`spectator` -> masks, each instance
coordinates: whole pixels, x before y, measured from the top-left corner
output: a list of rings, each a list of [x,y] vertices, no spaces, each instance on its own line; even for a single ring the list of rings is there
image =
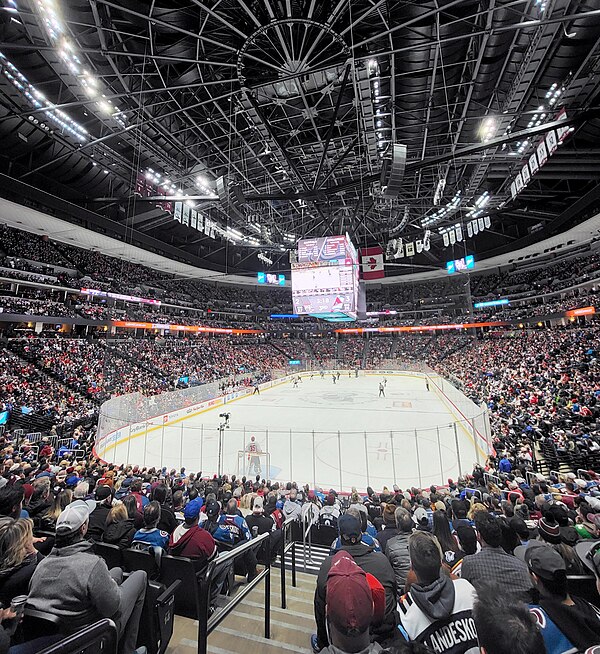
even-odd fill
[[[107,519],[112,507],[113,501],[113,494],[111,486],[101,485],[96,487],[95,492],[95,496],[97,503],[96,509],[91,514],[89,520],[89,526],[87,534],[87,539],[96,542],[100,542],[106,526]]]
[[[227,549],[243,544],[251,539],[251,534],[245,519],[238,514],[236,500],[232,498],[227,504],[225,514],[219,515],[219,506],[216,500],[208,500],[206,507],[207,520],[203,527],[209,531],[215,540]],[[256,553],[252,550],[248,550],[242,558],[248,582],[252,581],[257,574],[256,569]]]
[[[496,588],[490,589],[484,595],[478,593],[473,612],[481,654],[546,654],[544,639],[537,626],[534,617],[523,603],[513,603],[510,596],[503,593]]]
[[[171,508],[167,503],[167,495],[168,489],[165,484],[159,484],[154,489],[152,493],[152,499],[158,502],[161,508],[161,517],[158,526],[159,529],[168,533],[172,534],[175,528],[179,525]]]
[[[342,515],[339,521],[339,530],[342,543],[342,551],[348,552],[359,566],[367,573],[371,574],[378,580],[385,590],[385,615],[381,624],[373,625],[371,632],[374,639],[380,643],[393,636],[397,622],[396,603],[397,596],[394,572],[387,558],[381,553],[373,552],[372,548],[361,542],[362,533],[360,523],[354,516]],[[326,592],[327,578],[334,557],[330,556],[322,562],[318,577],[314,601],[315,616],[317,627],[317,634],[311,637],[311,644],[315,653],[329,645],[325,622]]]
[[[124,497],[122,501],[125,506],[127,510],[128,516],[133,520],[136,530],[142,528],[144,525],[143,513],[142,515],[138,510],[138,506],[136,498],[130,494]]]
[[[515,551],[515,555],[527,565],[539,592],[539,605],[531,605],[532,611],[537,618],[548,650],[552,652],[563,652],[584,649],[600,642],[600,610],[585,600],[570,595],[567,590],[567,573],[564,559],[549,545],[538,542],[531,542],[527,547],[519,546]],[[557,649],[557,642],[561,634],[566,641],[561,644],[562,649]]]
[[[119,651],[123,654],[130,654],[135,651],[139,624],[146,590],[146,573],[142,571],[133,572],[124,582],[122,571],[116,567],[109,572],[104,561],[92,553],[92,544],[85,540],[89,516],[96,507],[95,502],[78,500],[72,503],[62,512],[57,521],[55,547],[45,559],[39,563],[31,579],[28,607],[57,615],[61,621],[61,628],[67,632],[72,633],[101,618],[110,618],[115,621],[119,635]]]
[[[403,591],[405,587],[407,578],[410,568],[410,558],[408,549],[409,537],[413,529],[413,523],[410,513],[402,507],[397,507],[394,513],[396,524],[396,529],[397,535],[387,541],[385,553],[393,568],[397,587],[399,593]]]
[[[15,519],[20,518],[23,508],[24,490],[22,485],[6,485],[2,488],[0,488],[0,516],[6,516]]]
[[[160,520],[161,512],[161,508],[158,502],[152,500],[144,509],[143,517],[144,521],[144,527],[138,530],[134,535],[132,546],[138,544],[140,546],[157,547],[165,550],[169,540],[169,534],[158,529],[158,524]]]
[[[433,534],[437,539],[441,547],[443,555],[443,563],[450,571],[463,559],[464,555],[452,533],[451,533],[449,521],[444,511],[435,511],[433,517]]]
[[[504,551],[501,546],[502,538],[502,532],[497,519],[487,513],[480,512],[476,514],[475,522],[482,548],[480,552],[465,556],[462,561],[461,570],[461,577],[472,583],[476,589],[483,587],[488,583],[495,583],[509,589],[513,599],[526,602],[531,601],[533,585],[526,566],[518,559]]]
[[[367,531],[367,525],[368,523],[366,511],[359,510],[356,505],[351,505],[346,511],[345,515],[353,516],[355,518],[360,522],[362,535],[361,538],[361,542],[369,547],[371,547],[374,552],[380,552],[382,551],[377,539],[370,535]],[[336,553],[342,546],[341,536],[339,536],[332,544],[330,550],[330,556]]]
[[[321,651],[330,654],[361,652],[361,654],[374,654],[382,651],[377,643],[370,642],[370,629],[374,616],[373,596],[366,575],[347,552],[339,552],[334,556],[327,575],[326,590],[326,618],[331,645]]]
[[[20,595],[27,595],[30,580],[37,565],[43,558],[35,548],[31,520],[26,518],[2,518],[0,524],[0,602],[5,606],[9,606],[13,597]]]
[[[386,503],[382,514],[383,526],[381,530],[377,532],[376,538],[383,552],[385,552],[388,540],[396,536],[400,533],[397,523],[396,513],[398,509],[397,505],[390,503]]]
[[[73,491],[66,489],[56,493],[49,508],[37,521],[37,525],[40,530],[51,532],[55,532],[56,522],[59,516],[66,507],[71,503],[73,496]]]
[[[297,502],[297,491],[294,487],[290,491],[289,495],[285,502],[282,510],[284,515],[284,520],[291,518],[298,520],[302,519],[301,518],[302,508],[301,504]]]
[[[171,555],[186,557],[193,559],[198,570],[204,568],[209,561],[216,557],[218,553],[215,541],[211,535],[198,524],[202,503],[200,499],[194,499],[187,504],[184,510],[184,524],[178,526],[170,537],[168,550]],[[211,588],[210,606],[213,613],[216,607],[217,597],[227,577],[229,566],[225,565],[215,571]]]
[[[332,527],[337,529],[337,525],[340,515],[340,506],[334,493],[329,493],[326,498],[325,505],[319,510],[318,524],[322,526]]]
[[[436,537],[426,532],[417,531],[410,536],[409,545],[411,567],[416,577],[416,583],[412,584],[409,592],[399,600],[400,618],[400,630],[407,640],[415,640],[426,645],[439,654],[479,654],[476,629],[472,613],[476,593],[472,585],[464,579],[452,580],[442,572],[442,552]]]
[[[118,502],[111,508],[107,517],[104,530],[102,534],[102,541],[109,544],[116,545],[121,549],[129,548],[137,531],[135,527],[133,518],[130,518],[125,503]]]

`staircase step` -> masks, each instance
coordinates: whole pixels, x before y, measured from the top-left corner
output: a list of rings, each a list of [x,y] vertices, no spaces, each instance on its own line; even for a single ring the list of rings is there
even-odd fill
[[[264,639],[264,582],[258,585],[256,591],[247,596],[208,638],[208,653],[213,654],[246,654],[251,649],[267,654],[275,654],[279,652],[292,652],[298,654],[311,654],[310,643],[310,635],[315,632],[313,601],[315,582],[314,575],[297,573],[297,588],[291,586],[291,573],[286,574],[288,582],[286,589],[287,608],[282,610],[280,602],[280,574],[278,569],[272,567],[271,590],[271,639]],[[176,616],[173,635],[166,654],[197,654],[198,621]]]

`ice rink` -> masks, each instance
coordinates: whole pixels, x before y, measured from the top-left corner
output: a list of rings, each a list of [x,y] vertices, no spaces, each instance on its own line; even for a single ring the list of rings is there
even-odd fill
[[[347,490],[354,486],[363,490],[369,485],[379,492],[383,487],[440,484],[459,475],[459,456],[462,471],[467,471],[476,459],[475,448],[470,432],[434,388],[427,390],[424,378],[408,374],[388,375],[384,397],[379,397],[378,388],[382,374],[349,377],[343,374],[335,385],[328,375],[323,380],[316,372],[314,378],[305,377],[297,388],[287,382],[214,408],[176,423],[149,429],[147,434],[116,447],[109,460],[135,462],[150,466],[180,467],[182,460],[187,470],[212,475],[217,471],[218,461],[220,413],[230,413],[229,429],[224,430],[222,445],[222,471],[226,473],[248,474],[248,458],[243,452],[252,435],[269,457],[269,470],[263,457],[262,476],[285,482],[290,480]]]

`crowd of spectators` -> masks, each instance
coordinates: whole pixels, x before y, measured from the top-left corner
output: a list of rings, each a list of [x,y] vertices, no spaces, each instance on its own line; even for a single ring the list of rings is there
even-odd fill
[[[63,460],[51,456],[31,461],[16,455],[9,435],[0,437],[0,599],[7,605],[17,595],[27,595],[28,606],[55,614],[67,633],[103,615],[117,622],[121,652],[130,653],[135,649],[147,573],[135,572],[125,581],[120,569],[111,569],[93,552],[94,542],[191,558],[200,569],[221,552],[228,551],[263,534],[269,534],[271,557],[276,558],[284,520],[313,525],[314,537],[330,548],[315,580],[314,610],[316,629],[310,641],[314,652],[398,652],[474,654],[482,644],[488,654],[579,652],[600,643],[600,601],[593,581],[585,588],[585,598],[573,590],[571,575],[600,574],[600,478],[592,471],[574,475],[528,475],[532,469],[528,459],[513,460],[502,450],[482,467],[442,487],[400,489],[397,485],[345,495],[333,489],[274,482],[262,478],[210,477],[194,472],[108,464],[93,459]],[[235,573],[251,581],[266,561],[267,549],[248,552],[235,563]],[[211,593],[211,612],[218,610],[217,597],[229,575],[229,563],[217,568]],[[486,619],[493,607],[493,620]]]

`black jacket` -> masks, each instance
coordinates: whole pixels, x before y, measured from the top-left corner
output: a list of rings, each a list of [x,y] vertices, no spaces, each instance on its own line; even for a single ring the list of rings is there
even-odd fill
[[[28,556],[26,560],[19,566],[3,571],[0,575],[0,601],[5,607],[9,606],[12,599],[19,595],[28,595],[29,591],[29,582],[33,574],[38,563],[43,559],[43,555],[39,554]]]
[[[103,502],[97,504],[96,509],[89,515],[89,524],[86,539],[98,542],[102,541],[102,535],[105,529],[107,516],[112,508]]]
[[[133,519],[128,518],[128,519],[112,523],[106,527],[102,536],[102,541],[106,543],[116,545],[121,549],[125,549],[131,546],[136,530]]]
[[[170,534],[174,531],[179,524],[171,508],[165,504],[161,504],[161,517],[157,526],[161,530],[166,532]]]
[[[371,627],[372,638],[381,643],[394,636],[398,618],[396,609],[397,601],[397,592],[394,571],[390,563],[384,554],[373,551],[372,547],[359,543],[355,545],[342,545],[341,550],[348,552],[365,572],[373,575],[384,586],[386,603],[384,620],[381,624]],[[329,645],[326,629],[326,592],[327,576],[334,557],[330,556],[322,562],[318,576],[314,602],[315,618],[317,626],[318,647],[323,648]]]

